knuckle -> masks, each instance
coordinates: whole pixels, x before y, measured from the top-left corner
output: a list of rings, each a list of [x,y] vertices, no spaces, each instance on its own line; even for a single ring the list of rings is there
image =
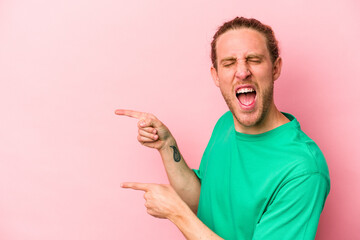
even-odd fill
[[[144,198],[146,201],[149,197],[149,193],[147,191],[144,195]]]
[[[149,115],[149,119],[153,120],[157,120],[157,117],[153,114],[149,113],[148,117]]]

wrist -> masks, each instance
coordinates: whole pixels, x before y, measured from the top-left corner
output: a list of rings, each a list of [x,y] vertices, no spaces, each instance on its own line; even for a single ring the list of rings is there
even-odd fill
[[[169,220],[173,223],[178,226],[180,223],[180,225],[186,223],[187,221],[188,223],[190,218],[195,216],[195,215],[189,207],[183,202],[184,203],[180,205],[182,206],[175,209],[177,210],[173,212],[168,216],[168,220]]]
[[[177,145],[175,140],[171,135],[164,143],[164,144],[159,150],[160,154],[161,153],[170,149],[170,146],[175,146]]]

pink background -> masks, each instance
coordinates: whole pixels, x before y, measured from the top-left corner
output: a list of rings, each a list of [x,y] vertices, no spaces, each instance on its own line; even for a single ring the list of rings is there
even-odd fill
[[[115,108],[128,108],[155,113],[171,129],[188,164],[192,167],[197,168],[215,122],[227,108],[218,89],[214,85],[210,76],[209,43],[218,25],[238,15],[257,18],[273,27],[280,42],[284,65],[282,74],[275,87],[276,102],[281,110],[294,114],[301,122],[303,130],[318,143],[327,159],[332,181],[331,191],[320,221],[317,237],[318,240],[360,239],[360,173],[359,120],[360,54],[360,5],[358,0],[332,1],[283,0],[273,1],[191,1],[167,1],[65,0],[59,1],[37,0],[1,0],[0,8],[0,240],[121,239],[183,239],[182,235],[169,221],[156,219],[146,214],[142,192],[119,189],[120,181],[168,183],[157,151],[142,147],[136,140],[136,120],[115,116]]]

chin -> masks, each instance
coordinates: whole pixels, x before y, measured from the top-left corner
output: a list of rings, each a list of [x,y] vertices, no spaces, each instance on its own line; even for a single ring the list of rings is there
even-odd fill
[[[259,106],[255,106],[255,109],[252,110],[248,112],[242,110],[239,105],[238,99],[233,99],[235,100],[225,97],[227,96],[223,94],[225,101],[226,102],[228,106],[230,111],[231,111],[235,121],[236,121],[242,126],[246,128],[252,127],[255,126],[260,123],[263,117],[262,113],[263,109]]]
[[[236,116],[237,121],[243,126],[246,127],[250,127],[254,126],[259,122],[259,118],[255,116]]]
[[[235,114],[233,113],[238,123],[242,126],[247,128],[255,126],[261,122],[262,118],[262,117],[259,110],[254,110],[256,111],[248,112],[249,113],[243,112],[239,112]]]

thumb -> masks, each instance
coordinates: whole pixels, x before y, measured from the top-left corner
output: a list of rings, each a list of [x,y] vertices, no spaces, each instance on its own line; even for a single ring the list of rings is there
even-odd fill
[[[157,128],[162,126],[162,125],[161,121],[155,118],[144,118],[146,119],[141,119],[138,124],[138,126],[142,128],[147,127],[152,127]]]

